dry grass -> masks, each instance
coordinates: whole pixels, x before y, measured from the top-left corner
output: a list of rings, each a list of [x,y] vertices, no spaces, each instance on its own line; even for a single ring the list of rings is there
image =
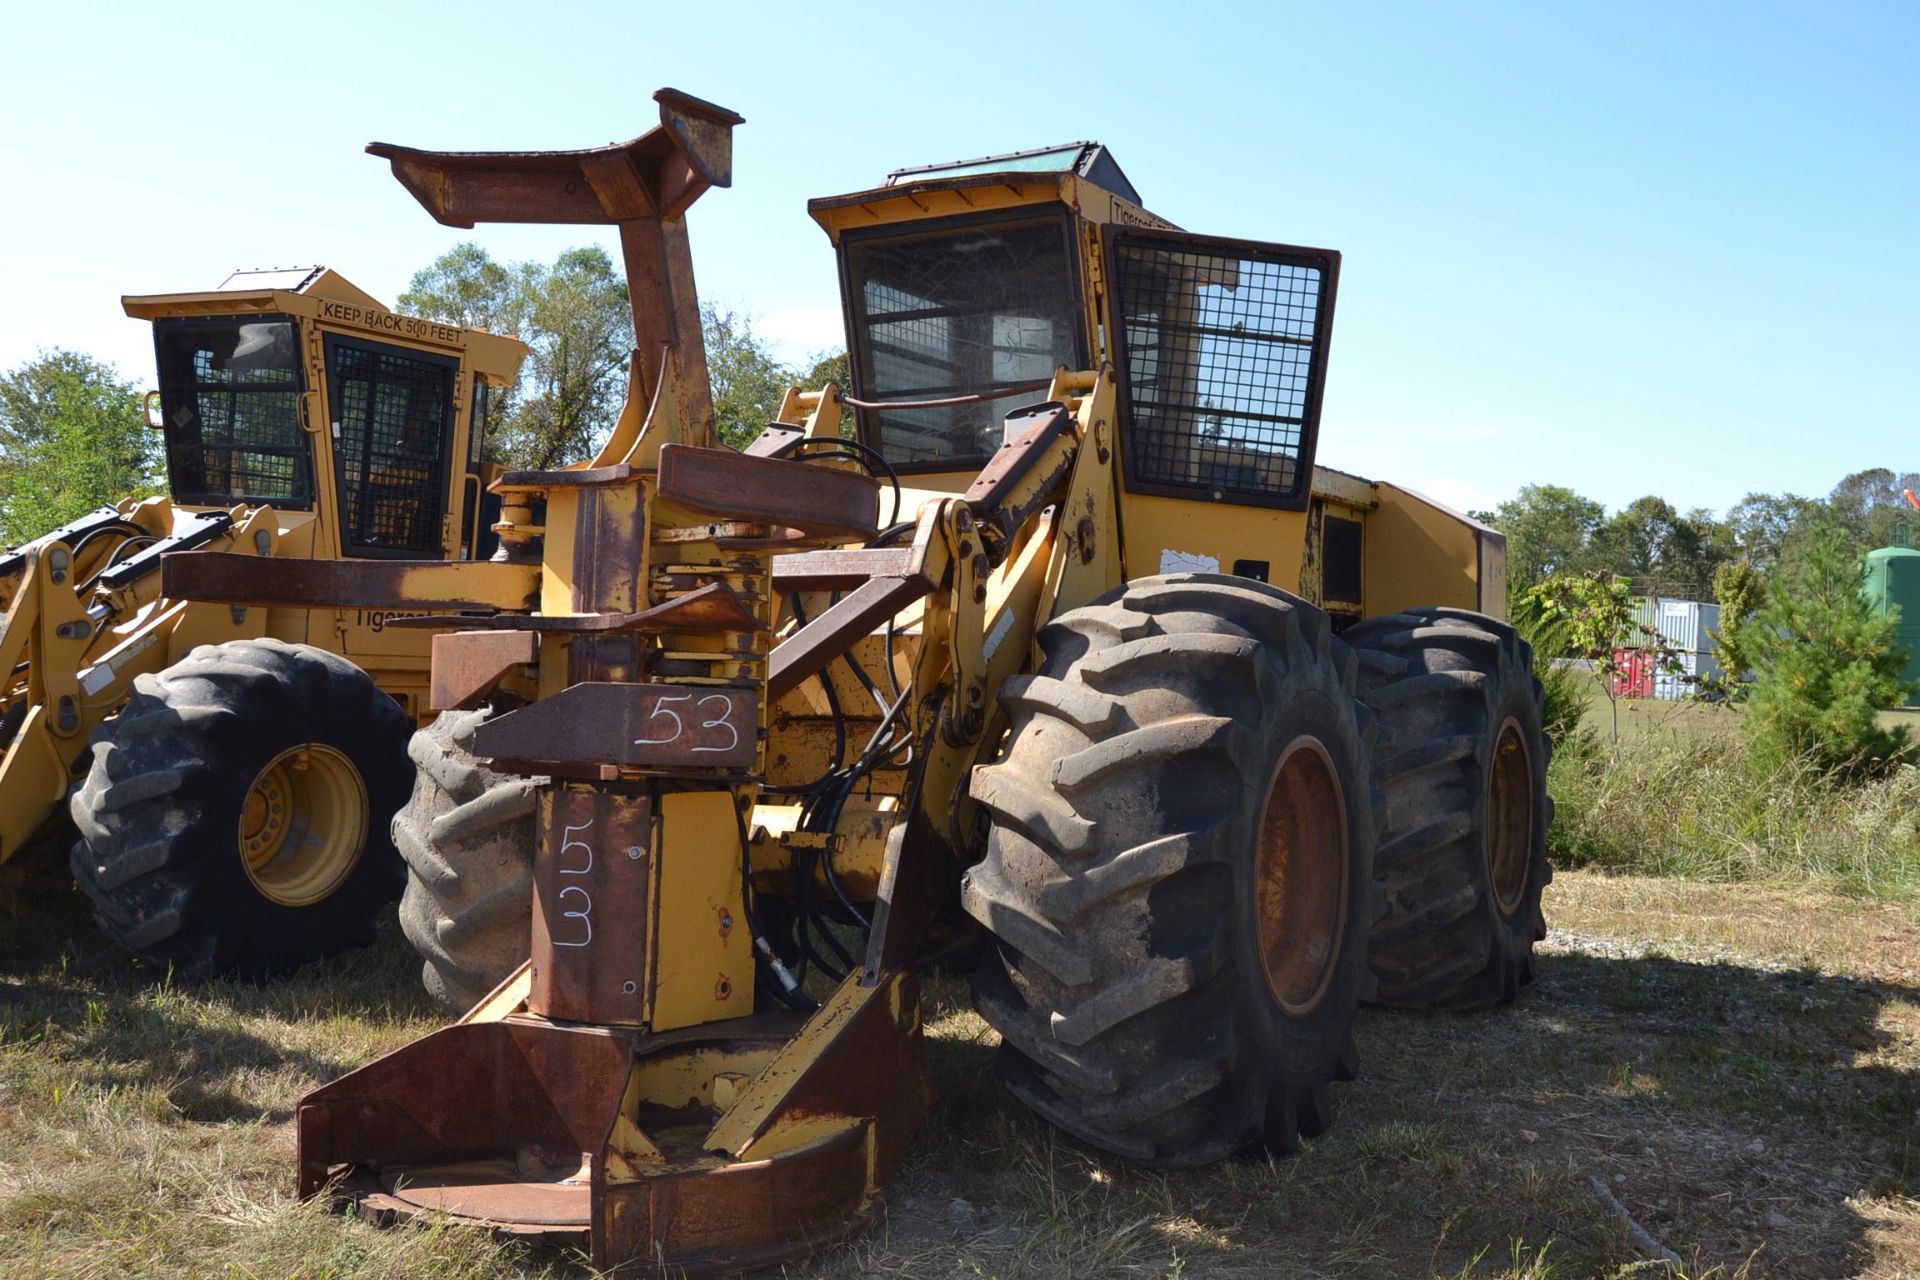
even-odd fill
[[[1589,753],[1563,752],[1553,760],[1549,783],[1558,807],[1548,845],[1556,863],[1649,875],[1731,882],[1806,882],[1855,894],[1897,899],[1920,894],[1920,766],[1899,765],[1880,778],[1851,784],[1832,781],[1804,762],[1791,761],[1769,771],[1758,771],[1738,734],[1650,732]]]
[[[993,1035],[967,1008],[961,981],[931,984],[930,1053],[941,1098],[895,1186],[890,1211],[867,1238],[784,1273],[820,1277],[1559,1277],[1672,1275],[1632,1254],[1623,1228],[1588,1185],[1596,1177],[1697,1276],[1920,1276],[1920,985],[1920,925],[1909,908],[1797,888],[1752,889],[1571,873],[1548,891],[1560,932],[1543,948],[1540,981],[1510,1010],[1458,1018],[1362,1015],[1363,1080],[1339,1091],[1336,1128],[1292,1160],[1239,1160],[1184,1174],[1152,1174],[1077,1147],[1022,1111],[992,1080]],[[468,1231],[384,1231],[292,1201],[290,1110],[302,1091],[435,1025],[395,929],[376,948],[269,988],[227,984],[172,989],[105,948],[67,888],[41,886],[4,928],[0,957],[0,1275],[11,1277],[461,1277],[589,1274],[569,1255],[525,1252]]]
[[[1731,737],[1739,732],[1739,711],[1725,705],[1685,699],[1675,701],[1621,698],[1618,702],[1620,740],[1624,741],[1659,734],[1695,737]],[[1608,699],[1595,681],[1584,673],[1577,673],[1576,691],[1584,704],[1584,723],[1604,738],[1609,735],[1611,720]],[[1882,712],[1878,720],[1886,728],[1904,726],[1920,740],[1920,709],[1904,708]]]
[[[1749,754],[1739,709],[1692,702],[1620,700],[1618,742],[1609,734],[1610,707],[1595,683],[1578,672],[1557,673],[1575,679],[1571,697],[1582,713],[1582,729],[1562,736],[1548,779],[1559,808],[1548,846],[1556,864],[1642,875],[1752,884],[1803,883],[1886,900],[1920,897],[1920,768],[1911,762],[1852,784],[1826,776],[1804,760],[1763,767]],[[1883,712],[1882,722],[1920,728],[1920,712]]]
[[[1870,900],[1812,886],[1793,887],[1561,872],[1548,894],[1555,931],[1623,938],[1644,938],[1685,950],[1724,950],[1741,953],[1748,959],[1786,965],[1833,976],[1852,976],[1920,990],[1920,918],[1911,902]]]

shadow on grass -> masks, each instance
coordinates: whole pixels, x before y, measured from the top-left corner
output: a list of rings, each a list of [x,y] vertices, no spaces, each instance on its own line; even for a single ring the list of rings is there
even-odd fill
[[[1690,1274],[1817,1276],[1920,1268],[1920,1218],[1884,1212],[1920,1188],[1920,988],[1788,969],[1558,952],[1540,956],[1540,980],[1510,1008],[1456,1017],[1363,1012],[1358,1025],[1362,1079],[1336,1090],[1335,1127],[1292,1159],[1243,1158],[1192,1171],[1157,1174],[1078,1146],[1022,1110],[993,1077],[994,1039],[968,1011],[963,978],[928,982],[929,1064],[940,1096],[892,1189],[888,1214],[866,1240],[787,1269],[787,1275],[1164,1275],[1180,1269],[1213,1276],[1503,1275],[1514,1253],[1548,1244],[1559,1275],[1614,1275],[1633,1260],[1619,1223],[1590,1187],[1597,1178],[1643,1227],[1689,1261]],[[376,946],[270,984],[174,984],[123,956],[96,934],[79,895],[66,890],[0,921],[0,1045],[58,1057],[61,1069],[96,1086],[158,1088],[184,1121],[283,1120],[303,1084],[271,1077],[329,1080],[371,1055],[292,1034],[316,1019],[351,1028],[362,1046],[432,1024],[410,952],[389,920]]]
[[[930,1062],[942,1096],[898,1180],[887,1225],[873,1238],[813,1274],[1051,1274],[1077,1257],[1101,1262],[1076,1274],[1162,1275],[1183,1265],[1206,1275],[1616,1275],[1636,1261],[1621,1223],[1590,1186],[1598,1178],[1641,1225],[1688,1261],[1687,1275],[1833,1277],[1879,1263],[1893,1272],[1920,1262],[1920,1238],[1868,1239],[1882,1208],[1920,1191],[1920,989],[1796,970],[1560,953],[1540,957],[1540,980],[1509,1008],[1458,1016],[1363,1011],[1358,1026],[1362,1079],[1338,1090],[1335,1126],[1296,1157],[1271,1161],[1260,1153],[1194,1171],[1153,1173],[1080,1146],[1027,1115],[993,1081],[991,1042],[964,1017],[964,986],[935,985],[929,994]],[[1551,1241],[1550,1266],[1527,1272],[1528,1260]]]
[[[317,1020],[349,1020],[371,1036],[387,1029],[430,1023],[439,1016],[420,988],[416,960],[389,913],[373,946],[303,968],[281,979],[256,982],[222,979],[187,982],[121,951],[96,930],[83,896],[71,886],[38,876],[0,919],[0,1045],[38,1044],[65,1064],[71,1079],[108,1089],[159,1088],[182,1118],[195,1121],[288,1120],[292,1110],[251,1096],[260,1076],[291,1072],[315,1081],[327,1081],[361,1064],[346,1040],[340,1053],[296,1047],[294,1030]]]
[[[1466,1147],[1483,1144],[1496,1162],[1530,1177],[1559,1176],[1576,1202],[1591,1178],[1599,1178],[1642,1224],[1684,1257],[1733,1269],[1757,1253],[1753,1274],[1832,1276],[1863,1265],[1874,1201],[1896,1205],[1920,1185],[1920,988],[1807,971],[1671,959],[1558,953],[1540,956],[1540,981],[1512,1008],[1453,1018],[1368,1013],[1361,1021],[1363,1080],[1347,1099],[1353,1111],[1380,1111],[1386,1124],[1443,1121]],[[1586,1241],[1618,1249],[1617,1225],[1601,1215],[1602,1236],[1585,1231]],[[1920,1239],[1908,1238],[1895,1269],[1920,1263]],[[1492,1229],[1503,1214],[1468,1214],[1455,1225]]]

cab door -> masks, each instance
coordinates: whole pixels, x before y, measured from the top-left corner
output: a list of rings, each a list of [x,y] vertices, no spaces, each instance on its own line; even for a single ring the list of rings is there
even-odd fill
[[[325,340],[331,439],[339,504],[341,550],[345,556],[423,559],[444,557],[457,360],[394,345],[328,335]]]

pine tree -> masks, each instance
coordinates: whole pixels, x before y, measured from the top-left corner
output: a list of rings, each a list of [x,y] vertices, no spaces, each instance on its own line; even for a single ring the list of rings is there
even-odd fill
[[[1896,642],[1894,617],[1876,614],[1862,593],[1864,566],[1849,553],[1845,532],[1828,521],[1814,531],[1803,561],[1771,590],[1771,603],[1756,616],[1748,633],[1757,678],[1747,710],[1747,724],[1756,758],[1763,767],[1774,767],[1792,756],[1807,759],[1826,772],[1850,777],[1877,770],[1906,753],[1909,741],[1904,727],[1889,732],[1878,723],[1878,714],[1900,702],[1912,689],[1904,677],[1905,656]]]

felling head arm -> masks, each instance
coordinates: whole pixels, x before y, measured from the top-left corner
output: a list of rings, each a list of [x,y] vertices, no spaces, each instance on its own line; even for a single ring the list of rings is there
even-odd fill
[[[731,111],[668,88],[653,95],[660,106],[662,125],[629,142],[582,150],[522,152],[433,152],[384,143],[369,144],[367,152],[390,160],[396,176],[438,222],[468,229],[481,222],[617,225],[648,218],[676,219],[710,186],[729,187],[731,180],[731,129],[744,119]]]
[[[711,398],[684,213],[707,188],[731,184],[731,130],[744,120],[732,111],[672,89],[662,89],[653,96],[660,106],[661,125],[626,143],[582,150],[525,152],[435,152],[375,142],[367,152],[388,159],[396,176],[439,223],[467,229],[481,222],[618,225],[634,323],[638,371],[651,373],[668,351],[677,355],[684,397],[682,421],[703,426],[711,421]],[[656,377],[643,392],[649,397],[662,380]]]

